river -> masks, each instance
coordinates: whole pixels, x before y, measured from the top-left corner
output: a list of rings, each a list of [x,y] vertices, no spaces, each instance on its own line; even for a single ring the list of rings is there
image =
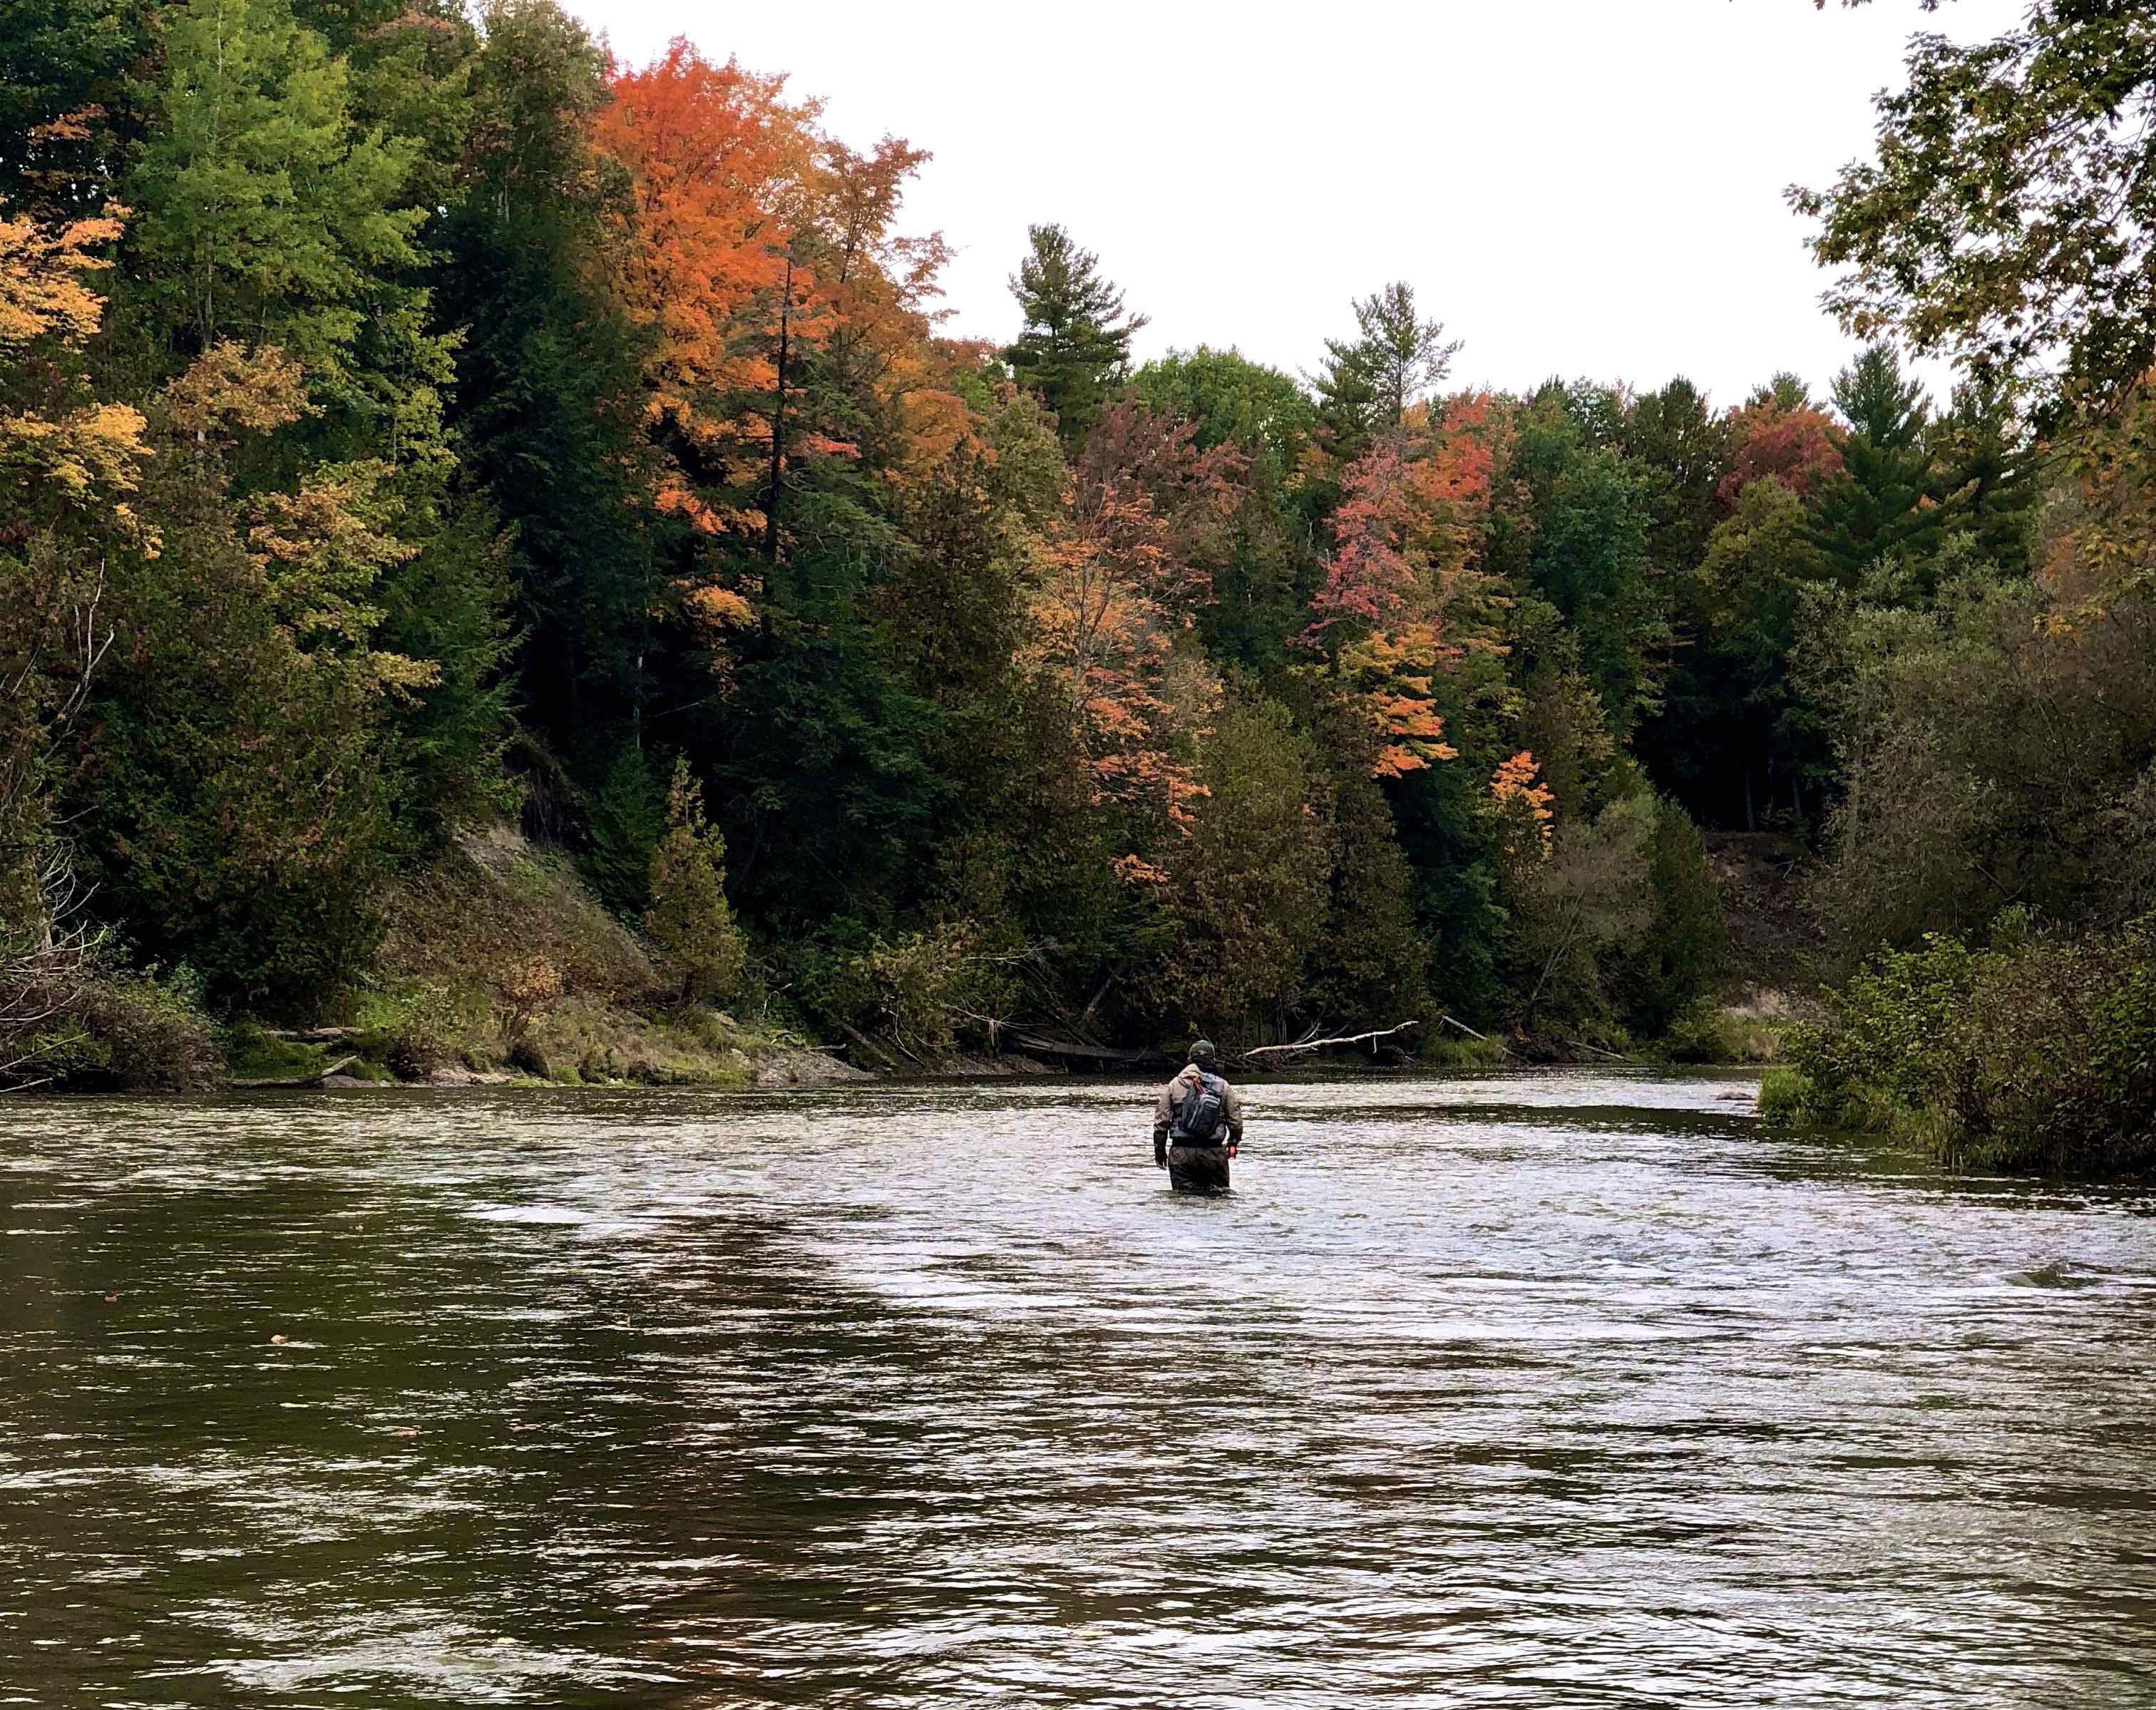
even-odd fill
[[[1299,1706],[2156,1705],[2156,1207],[2137,1194],[1950,1178],[1911,1158],[1775,1137],[1751,1116],[1748,1081],[1726,1076],[1557,1073],[1251,1087],[1250,1141],[1229,1199],[1178,1199],[1150,1164],[1146,1088],[1056,1081],[766,1096],[503,1090],[0,1105],[0,1706]]]

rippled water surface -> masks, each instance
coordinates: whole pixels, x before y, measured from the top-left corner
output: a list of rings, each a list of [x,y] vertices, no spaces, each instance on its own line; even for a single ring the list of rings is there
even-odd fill
[[[2136,1195],[1954,1180],[1903,1160],[1776,1140],[1756,1127],[1743,1081],[1555,1075],[1257,1087],[1234,1197],[1178,1199],[1150,1165],[1147,1089],[1060,1083],[783,1096],[351,1093],[218,1101],[0,1106],[0,1703],[49,1705],[2156,1705],[2156,1220]]]

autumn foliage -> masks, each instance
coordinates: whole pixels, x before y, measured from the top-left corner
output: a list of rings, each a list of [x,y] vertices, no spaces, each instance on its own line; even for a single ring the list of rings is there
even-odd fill
[[[716,67],[678,38],[658,62],[641,69],[617,70],[593,127],[594,146],[630,172],[635,187],[619,262],[619,287],[634,319],[651,329],[645,418],[671,440],[675,460],[657,495],[660,511],[680,513],[707,532],[761,522],[753,498],[728,487],[725,477],[754,462],[768,443],[770,418],[751,407],[776,385],[770,340],[814,152],[813,106],[786,103],[782,77],[750,74],[732,60]]]
[[[1335,542],[1303,640],[1328,651],[1337,682],[1358,703],[1381,739],[1375,770],[1382,776],[1399,776],[1455,757],[1432,699],[1435,676],[1457,665],[1468,647],[1489,644],[1477,622],[1488,615],[1495,593],[1480,568],[1481,547],[1507,430],[1502,410],[1486,395],[1454,400],[1434,414],[1418,411],[1401,431],[1383,436],[1346,471],[1333,526]]]
[[[1735,412],[1730,420],[1731,462],[1717,492],[1723,503],[1732,502],[1743,488],[1759,480],[1773,480],[1802,498],[1814,494],[1841,469],[1840,431],[1825,412],[1807,404],[1790,408],[1768,398]]]
[[[952,330],[939,293],[951,250],[916,213],[927,151],[904,137],[844,141],[787,78],[678,40],[647,64],[618,59],[557,0],[330,7],[294,0],[145,0],[83,35],[46,32],[22,50],[33,113],[0,156],[0,792],[6,846],[82,865],[102,929],[233,1013],[336,1023],[391,994],[415,1015],[490,1004],[493,1049],[539,1052],[552,1008],[587,997],[555,947],[520,943],[471,975],[405,955],[395,896],[459,894],[441,879],[502,819],[593,884],[675,1015],[717,1003],[875,1050],[997,1045],[1011,1020],[1106,1045],[1152,1042],[1199,1023],[1244,1036],[1445,1011],[1498,1029],[1518,1011],[1511,946],[1569,936],[1535,870],[1586,860],[1578,824],[1651,787],[1625,744],[1671,663],[1724,617],[1691,576],[1732,471],[1808,491],[1835,467],[1824,416],[1731,419],[1689,393],[1656,413],[1590,387],[1504,397],[1441,390],[1456,343],[1404,280],[1359,300],[1306,377],[1215,347],[1146,359],[1147,317],[1078,232],[1030,224],[1008,317]],[[1638,865],[1622,813],[1585,877]],[[30,898],[50,875],[21,860],[0,881]],[[46,79],[69,40],[96,62]]]
[[[1553,793],[1539,779],[1537,762],[1532,752],[1522,750],[1501,763],[1491,778],[1491,793],[1504,829],[1502,834],[1507,855],[1516,862],[1530,856],[1547,858],[1550,851],[1555,814]]]
[[[1242,456],[1231,446],[1197,452],[1192,429],[1122,403],[1106,411],[1063,485],[1060,509],[1039,540],[1024,657],[1060,682],[1083,730],[1096,801],[1116,801],[1186,828],[1198,793],[1192,744],[1218,694],[1212,675],[1177,644],[1211,594],[1207,558],[1236,502]],[[1155,868],[1125,863],[1125,876],[1152,876]]]

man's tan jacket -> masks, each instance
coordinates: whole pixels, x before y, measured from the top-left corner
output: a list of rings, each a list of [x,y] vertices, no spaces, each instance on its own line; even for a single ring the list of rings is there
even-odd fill
[[[1163,1089],[1157,1106],[1154,1135],[1157,1163],[1164,1158],[1165,1148],[1177,1110],[1185,1097],[1199,1085],[1201,1071],[1195,1064],[1186,1065]],[[1223,1078],[1223,1112],[1229,1143],[1239,1146],[1243,1136],[1243,1115],[1240,1095],[1235,1087]]]

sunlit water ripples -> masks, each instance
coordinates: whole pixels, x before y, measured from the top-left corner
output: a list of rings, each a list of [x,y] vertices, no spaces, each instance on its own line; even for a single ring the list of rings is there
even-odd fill
[[[413,1091],[0,1108],[0,1705],[2156,1705],[2156,1220],[2138,1194],[1950,1179],[1906,1158],[1790,1142],[1758,1127],[1744,1081],[1609,1073],[1256,1086],[1234,1197],[1178,1199],[1150,1165],[1146,1089],[1056,1082],[782,1096]]]

